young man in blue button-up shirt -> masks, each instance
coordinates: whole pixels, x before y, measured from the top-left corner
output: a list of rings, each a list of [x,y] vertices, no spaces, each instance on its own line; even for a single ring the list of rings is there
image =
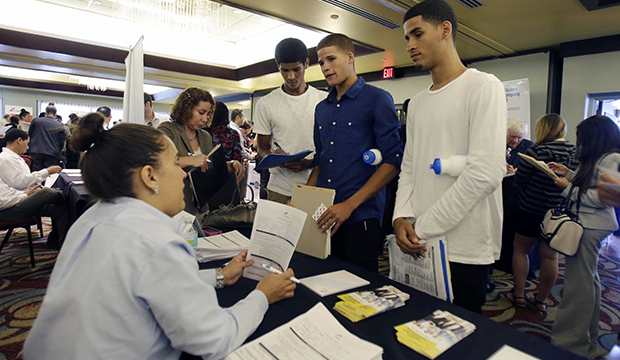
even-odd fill
[[[382,250],[383,237],[381,222],[385,204],[385,185],[399,172],[403,146],[398,134],[399,124],[392,97],[385,91],[365,83],[364,79],[356,75],[354,67],[354,46],[349,38],[341,34],[332,34],[320,41],[317,47],[319,64],[327,81],[333,88],[326,99],[317,105],[315,113],[314,138],[316,152],[308,185],[336,189],[335,203],[316,222],[326,232],[332,227],[332,254],[376,272],[378,268],[378,255]],[[368,165],[363,160],[363,153],[371,149],[380,149],[383,160],[379,165]]]

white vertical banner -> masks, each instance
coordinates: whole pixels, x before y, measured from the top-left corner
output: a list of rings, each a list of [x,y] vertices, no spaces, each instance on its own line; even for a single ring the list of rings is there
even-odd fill
[[[126,68],[126,72],[125,89],[123,101],[123,122],[129,123],[144,124],[144,105],[143,88],[144,76],[143,42],[144,36],[142,36],[133,48],[130,48],[129,53],[125,60]]]
[[[508,118],[515,118],[524,121],[528,126],[529,131],[525,138],[530,139],[533,131],[531,126],[530,111],[530,93],[529,78],[502,82],[505,88],[508,113]]]

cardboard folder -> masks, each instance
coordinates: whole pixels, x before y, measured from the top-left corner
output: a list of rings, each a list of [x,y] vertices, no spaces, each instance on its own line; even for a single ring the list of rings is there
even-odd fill
[[[291,202],[292,206],[305,212],[309,215],[305,224],[300,238],[295,250],[305,254],[319,258],[324,259],[329,255],[330,249],[330,239],[329,232],[323,233],[321,232],[312,216],[322,204],[328,208],[333,205],[336,190],[296,184],[293,186],[293,192]]]

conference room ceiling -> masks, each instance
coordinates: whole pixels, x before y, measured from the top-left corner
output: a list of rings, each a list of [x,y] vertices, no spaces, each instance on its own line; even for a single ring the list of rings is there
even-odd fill
[[[482,6],[471,9],[456,0],[448,0],[455,10],[459,19],[457,46],[461,58],[468,60],[497,57],[559,46],[564,43],[620,34],[620,5],[589,11],[586,4],[597,0],[559,0],[531,1],[482,0]],[[412,66],[406,51],[402,23],[402,10],[417,4],[414,0],[223,0],[216,2],[237,9],[246,10],[260,16],[322,33],[345,33],[354,40],[360,53],[355,60],[357,73],[375,72],[389,66],[400,67]],[[17,78],[0,68],[0,83],[13,86],[24,84],[28,86],[53,89],[55,85],[78,89],[86,86],[79,83],[77,77],[90,77],[124,81],[124,58],[127,52],[123,47],[74,40],[77,36],[57,36],[52,27],[71,26],[76,35],[84,27],[100,28],[102,35],[106,33],[105,25],[84,23],[74,18],[52,19],[39,19],[50,24],[49,33],[34,26],[39,20],[30,17],[25,12],[12,16],[21,19],[20,23],[7,22],[5,15],[0,20],[0,66],[49,72],[56,74],[43,80]],[[282,83],[273,59],[260,60],[253,64],[241,64],[229,66],[184,58],[170,58],[145,50],[145,84],[180,89],[190,86],[204,87],[219,96],[244,93],[276,87]],[[315,63],[307,72],[306,81],[315,81],[324,79]],[[316,62],[315,43],[307,43],[312,55],[310,59]],[[288,27],[280,27],[281,38],[291,35]],[[22,2],[13,0],[0,0],[3,7]],[[178,44],[171,42],[162,44],[173,50]],[[89,90],[81,91],[106,95],[105,91]],[[250,41],[260,44],[260,36],[256,36]],[[195,43],[199,46],[202,36],[196,36]],[[137,39],[130,38],[126,41],[133,44]],[[464,0],[465,4],[480,1]],[[50,0],[40,2],[50,6]],[[176,0],[160,0],[169,3]],[[273,52],[273,44],[268,51]]]

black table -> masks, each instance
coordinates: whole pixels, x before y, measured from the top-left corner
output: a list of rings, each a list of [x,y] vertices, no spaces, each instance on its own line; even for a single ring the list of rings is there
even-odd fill
[[[84,213],[88,208],[94,204],[84,184],[77,184],[73,182],[77,180],[82,180],[81,176],[70,176],[66,173],[61,173],[52,187],[61,192],[67,200],[69,204],[72,218],[71,221],[72,223]]]
[[[380,346],[384,349],[383,360],[412,359],[428,359],[396,341],[394,326],[413,320],[424,318],[437,309],[446,310],[476,325],[476,331],[439,356],[440,360],[456,359],[461,360],[486,359],[505,344],[541,359],[559,359],[566,360],[583,358],[542,340],[516,330],[454,305],[422,293],[414,289],[335,257],[322,260],[299,253],[295,253],[290,264],[297,279],[343,269],[368,280],[372,284],[358,289],[369,290],[385,285],[394,285],[411,296],[404,306],[370,318],[354,323],[332,309],[339,299],[334,295],[322,298],[302,285],[297,286],[294,298],[283,300],[270,306],[262,323],[246,342],[254,339],[284,324],[313,307],[318,302],[322,302],[345,328],[361,338]],[[221,306],[229,307],[249,294],[255,288],[257,281],[241,278],[236,284],[218,291],[218,298]],[[221,265],[224,261],[199,265],[203,268],[211,268]]]

